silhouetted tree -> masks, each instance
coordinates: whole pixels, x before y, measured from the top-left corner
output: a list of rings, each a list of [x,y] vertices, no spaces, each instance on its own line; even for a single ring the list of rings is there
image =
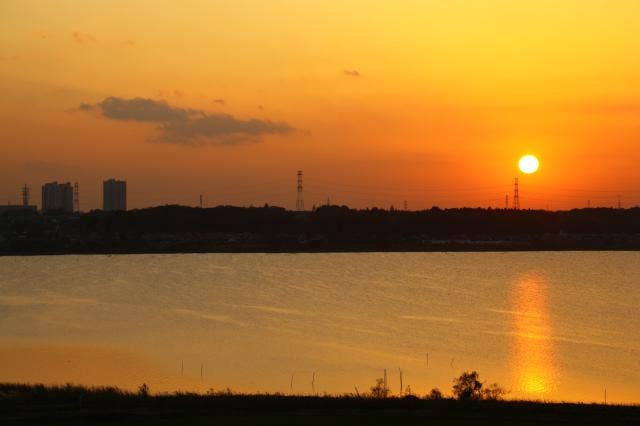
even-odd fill
[[[483,398],[482,388],[483,384],[479,380],[479,374],[475,371],[470,372],[465,372],[459,377],[454,380],[454,385],[452,390],[454,397],[460,400],[478,400]]]

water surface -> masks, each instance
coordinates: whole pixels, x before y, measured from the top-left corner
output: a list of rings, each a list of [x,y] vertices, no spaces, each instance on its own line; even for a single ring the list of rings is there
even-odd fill
[[[403,385],[422,395],[434,387],[450,392],[452,378],[465,370],[476,369],[487,382],[498,382],[510,391],[509,398],[603,401],[605,388],[609,402],[640,402],[640,252],[530,252],[518,253],[222,254],[0,257],[0,381],[62,383],[69,382],[134,388],[146,381],[154,391],[223,389],[307,393],[365,392],[386,369],[393,394],[400,393],[399,368],[403,374]]]

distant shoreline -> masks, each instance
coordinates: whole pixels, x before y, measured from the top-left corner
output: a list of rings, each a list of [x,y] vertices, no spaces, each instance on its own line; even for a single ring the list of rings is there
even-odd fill
[[[379,253],[519,253],[542,252],[640,252],[640,248],[613,248],[609,247],[597,248],[502,248],[490,249],[467,247],[464,248],[443,250],[439,249],[392,249],[384,250],[374,249],[366,250],[362,249],[358,250],[334,250],[330,249],[324,250],[210,250],[191,251],[187,250],[174,251],[170,250],[146,250],[142,251],[130,250],[96,251],[39,251],[17,252],[0,252],[0,257],[26,257],[49,256],[88,256],[147,255],[161,254],[165,255],[176,254],[260,254],[356,254]]]
[[[624,209],[583,209],[553,212],[547,211],[492,209],[431,209],[422,211],[374,210],[356,210],[338,206],[325,206],[311,211],[297,212],[275,207],[249,208],[226,206],[205,209],[180,206],[163,206],[147,209],[117,212],[96,211],[79,214],[41,214],[29,211],[6,213],[0,217],[0,256],[77,254],[225,253],[436,252],[581,251],[640,251],[640,208]]]

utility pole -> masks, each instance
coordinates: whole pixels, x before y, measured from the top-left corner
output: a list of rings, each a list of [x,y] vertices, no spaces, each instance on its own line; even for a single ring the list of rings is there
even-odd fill
[[[505,196],[505,210],[509,209],[509,196],[507,193]]]
[[[296,210],[299,211],[304,211],[303,189],[303,171],[299,170],[297,173],[297,189]]]
[[[200,195],[199,198],[199,207],[202,208],[203,208],[203,195]]]

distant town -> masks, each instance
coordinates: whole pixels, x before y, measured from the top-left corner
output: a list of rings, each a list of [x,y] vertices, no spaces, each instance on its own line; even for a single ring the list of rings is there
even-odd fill
[[[45,213],[69,213],[80,212],[79,203],[79,188],[78,183],[71,184],[70,182],[62,183],[54,182],[43,183],[41,191],[41,211]],[[126,181],[111,178],[103,182],[103,199],[102,210],[107,212],[112,211],[127,211],[127,185]],[[21,204],[14,204],[0,205],[0,215],[8,211],[29,211],[33,212],[37,211],[37,206],[30,203],[31,189],[25,184],[21,189]]]

